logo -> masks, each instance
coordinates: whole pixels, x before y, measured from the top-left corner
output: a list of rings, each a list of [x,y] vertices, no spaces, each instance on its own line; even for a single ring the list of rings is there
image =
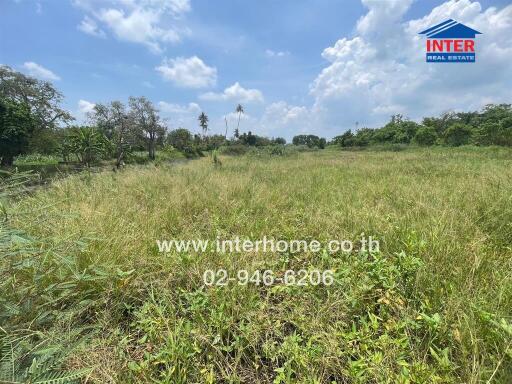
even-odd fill
[[[426,62],[457,63],[466,63],[475,62],[475,36],[481,33],[456,21],[450,19],[418,33],[427,36],[426,45]]]

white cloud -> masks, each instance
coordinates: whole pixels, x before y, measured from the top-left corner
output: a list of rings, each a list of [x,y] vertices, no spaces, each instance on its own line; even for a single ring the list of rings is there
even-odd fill
[[[315,100],[312,110],[320,124],[332,135],[352,127],[357,120],[363,125],[381,125],[394,113],[402,113],[414,119],[433,114],[438,114],[449,109],[462,110],[477,109],[489,101],[502,102],[509,100],[512,83],[510,75],[510,61],[512,57],[512,5],[499,9],[493,7],[483,10],[479,2],[468,0],[450,0],[435,8],[425,17],[407,21],[403,20],[412,0],[398,1],[362,0],[368,11],[357,23],[357,34],[352,38],[343,38],[324,50],[322,56],[330,63],[316,78],[309,88]],[[448,18],[452,18],[483,32],[476,38],[477,62],[470,64],[433,64],[425,62],[424,38],[417,33]]]
[[[105,35],[103,30],[98,27],[97,22],[108,28],[120,40],[142,44],[149,48],[153,53],[162,53],[165,45],[179,42],[183,34],[189,32],[185,26],[179,25],[179,21],[185,13],[190,12],[190,0],[74,0],[74,5],[82,9],[87,13],[78,28],[84,32],[101,38]]]
[[[95,105],[95,104],[86,100],[81,99],[78,101],[77,110],[77,116],[78,120],[83,122],[87,119],[87,115],[92,112],[93,112]]]
[[[104,31],[99,28],[97,24],[94,20],[87,16],[84,17],[84,18],[78,26],[77,28],[83,32],[90,35],[103,38],[106,36]]]
[[[265,135],[272,137],[283,137],[290,138],[295,135],[304,133],[319,134],[322,128],[315,123],[315,114],[305,106],[299,106],[291,105],[282,100],[271,104],[266,107],[264,112],[258,123],[260,132]]]
[[[31,77],[32,76],[42,80],[55,81],[60,80],[60,77],[50,70],[34,62],[24,62],[23,67]]]
[[[200,113],[202,108],[196,103],[191,102],[187,105],[183,105],[164,102],[163,100],[158,103],[159,110],[163,113],[168,114],[179,114]]]
[[[214,67],[210,67],[204,63],[201,59],[196,56],[188,58],[179,57],[174,59],[164,60],[160,66],[156,67],[156,70],[161,74],[164,79],[172,82],[177,86],[189,88],[201,88],[213,86],[216,84],[217,76],[217,69]]]
[[[267,57],[282,57],[287,56],[291,53],[287,51],[274,51],[270,49],[266,49],[265,53]]]
[[[200,96],[201,99],[211,101],[225,101],[230,100],[238,102],[263,102],[264,100],[263,95],[261,91],[257,89],[246,89],[241,86],[237,81],[236,83],[229,87],[228,87],[221,93],[208,92],[201,95]]]
[[[181,127],[194,131],[198,131],[198,121],[197,119],[202,110],[200,106],[196,103],[191,102],[191,103],[185,105],[170,103],[163,101],[157,103],[161,114],[165,119],[170,129],[175,129]]]

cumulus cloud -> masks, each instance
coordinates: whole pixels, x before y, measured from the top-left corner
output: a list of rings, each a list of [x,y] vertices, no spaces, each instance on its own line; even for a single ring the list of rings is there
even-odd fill
[[[266,107],[263,114],[258,123],[260,128],[261,133],[271,137],[283,136],[289,139],[295,135],[305,133],[319,133],[322,127],[317,124],[315,120],[316,115],[311,110],[304,106],[291,105],[283,101],[279,101],[270,104]]]
[[[158,106],[160,111],[165,114],[188,114],[193,113],[193,114],[202,112],[200,106],[196,103],[191,102],[187,105],[185,105],[163,102],[165,101],[159,101]]]
[[[411,4],[411,0],[397,1],[362,0],[368,11],[358,22],[355,36],[351,38],[342,38],[322,52],[322,57],[329,62],[310,86],[310,92],[316,100],[312,109],[323,126],[345,129],[353,127],[355,120],[367,125],[381,124],[393,113],[403,113],[412,118],[419,118],[426,115],[440,113],[449,109],[462,110],[475,109],[490,101],[503,102],[509,99],[512,81],[509,75],[512,55],[512,5],[499,9],[493,7],[483,10],[479,2],[468,0],[449,0],[435,8],[427,15],[421,18],[407,21],[403,19]],[[451,17],[484,33],[477,37],[477,62],[473,64],[433,64],[425,62],[424,39],[418,32]]]
[[[217,69],[214,67],[210,67],[204,63],[201,59],[196,56],[188,58],[178,57],[174,59],[167,59],[163,61],[161,65],[155,68],[161,75],[164,79],[172,82],[178,86],[188,88],[201,88],[213,86],[216,84],[217,76]]]
[[[81,99],[78,101],[77,110],[77,116],[78,120],[82,121],[86,120],[87,117],[89,113],[93,112],[95,105],[95,104],[86,100]]]
[[[202,111],[200,106],[196,103],[192,102],[184,105],[180,104],[170,103],[163,101],[158,102],[158,107],[161,114],[165,119],[170,129],[175,129],[181,127],[193,130],[198,127],[198,116]]]
[[[243,102],[263,102],[264,98],[262,92],[257,89],[246,89],[241,86],[238,81],[230,87],[228,87],[221,93],[208,92],[201,95],[200,96],[201,99],[211,101],[234,101],[242,103]]]
[[[23,67],[29,75],[42,80],[55,81],[60,80],[60,77],[50,70],[34,62],[24,62]]]
[[[82,31],[94,36],[102,37],[106,34],[100,29],[97,23],[101,23],[104,27],[108,29],[120,40],[142,44],[149,48],[153,53],[162,53],[166,44],[179,42],[183,33],[188,29],[181,24],[178,28],[177,24],[181,17],[191,9],[190,0],[74,0],[74,5],[85,11],[86,15],[78,27]]]
[[[81,22],[77,27],[79,30],[87,34],[94,36],[103,38],[106,36],[104,31],[99,28],[97,24],[94,20],[87,16],[85,16]]]

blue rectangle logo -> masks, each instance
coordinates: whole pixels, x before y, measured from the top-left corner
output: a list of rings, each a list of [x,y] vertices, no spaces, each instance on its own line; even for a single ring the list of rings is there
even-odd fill
[[[475,53],[471,53],[426,53],[426,62],[454,63],[475,62]]]

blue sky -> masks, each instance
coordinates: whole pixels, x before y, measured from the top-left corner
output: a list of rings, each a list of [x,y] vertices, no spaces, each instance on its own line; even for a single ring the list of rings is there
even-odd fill
[[[413,119],[451,109],[462,110],[479,108],[487,102],[511,102],[512,8],[509,1],[486,1],[338,0],[262,0],[255,2],[242,1],[172,0],[0,0],[0,62],[20,71],[51,81],[65,94],[65,105],[81,122],[95,102],[126,101],[129,96],[145,95],[159,107],[170,128],[181,126],[197,131],[197,115],[203,110],[210,115],[212,132],[224,132],[224,116],[228,118],[231,131],[235,124],[233,111],[238,101],[245,106],[246,115],[240,127],[260,134],[290,138],[298,133],[312,133],[330,137],[354,127],[356,121],[362,126],[379,126],[394,113],[402,113]],[[428,64],[424,62],[424,43],[416,32],[448,18],[453,18],[484,32],[477,42],[477,64]]]

